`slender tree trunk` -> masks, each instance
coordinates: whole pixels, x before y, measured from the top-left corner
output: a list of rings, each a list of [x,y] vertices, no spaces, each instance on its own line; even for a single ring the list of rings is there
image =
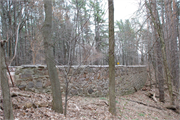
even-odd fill
[[[5,59],[4,48],[3,49],[4,44],[3,41],[0,41],[0,57],[1,55],[0,60],[0,76],[1,86],[3,98],[3,106],[4,116],[4,120],[12,120],[14,119],[13,112],[12,104],[11,99],[10,90],[8,82],[7,73],[7,69],[5,68],[7,68],[5,63]]]
[[[155,45],[156,51],[156,53],[157,57],[156,55],[157,59],[156,57],[157,63],[157,74],[158,82],[159,96],[159,100],[160,102],[164,102],[164,85],[163,70],[163,65],[161,46],[160,39],[159,41],[158,36],[157,29],[154,29],[154,36],[156,43],[156,47]],[[156,4],[154,4],[153,7],[153,11],[156,11]],[[156,12],[154,12],[154,16],[157,17],[158,17],[158,13]],[[157,18],[155,21],[158,23]],[[162,36],[163,38],[165,37],[163,36]]]
[[[172,28],[173,26],[172,30],[173,28],[173,33],[172,37],[173,37],[171,45],[172,45],[172,63],[171,61],[172,65],[172,71],[171,71],[173,83],[175,87],[176,92],[179,93],[179,82],[180,84],[179,79],[179,58],[178,49],[177,38],[179,38],[178,33],[178,14],[177,1],[175,0],[173,0],[173,18],[172,16],[173,20],[172,21],[173,25]],[[175,103],[179,111],[180,114],[180,105],[179,96],[180,96],[178,93],[176,96],[176,103]]]
[[[156,0],[150,0],[150,4],[151,3],[149,6],[146,2],[148,8],[150,12],[152,22],[154,25],[154,29],[157,30],[157,34],[160,41],[162,56],[163,63],[165,74],[165,76],[168,88],[170,99],[170,104],[173,105],[174,105],[174,98],[172,88],[172,82],[171,75],[167,60],[166,48],[165,41],[163,36],[162,25],[160,23],[158,12],[156,6]]]
[[[171,38],[171,36],[172,32],[171,34],[172,29],[171,31],[172,27],[171,26],[171,20],[170,20],[172,16],[171,17],[170,12],[172,11],[171,8],[171,4],[170,6],[171,0],[163,0],[164,4],[164,8],[162,9],[165,9],[165,18],[166,20],[164,26],[165,24],[163,31],[164,29],[164,38],[166,47],[167,59],[167,63],[169,68],[170,68],[171,60],[171,45],[170,44],[172,36]]]
[[[100,35],[99,28],[100,28],[99,23],[99,15],[98,17],[99,13],[99,9],[98,11],[96,7],[98,3],[99,2],[95,1],[95,6],[94,11],[95,17],[94,15],[95,19],[94,17],[95,23],[95,40],[96,44],[95,47],[98,53],[99,51],[100,53],[100,36],[99,33]],[[97,65],[98,65],[100,61],[101,60],[97,60],[94,62],[96,66]]]
[[[47,65],[49,75],[51,83],[52,92],[53,102],[53,108],[56,112],[63,113],[62,103],[62,99],[61,94],[60,84],[56,67],[53,54],[53,44],[51,39],[52,19],[52,1],[48,0],[44,0],[45,15],[45,19],[43,27],[44,46],[45,48],[45,57]]]
[[[151,71],[152,57],[151,56],[152,52],[151,51],[151,47],[150,47],[152,43],[149,31],[147,34],[148,37],[149,35],[148,40],[148,45],[149,43],[148,48],[148,52],[149,50],[148,55],[148,65],[149,73],[148,71],[150,82],[150,87],[152,90],[152,78],[151,73],[152,75]],[[147,30],[150,31],[150,24],[149,26],[150,22],[147,18]],[[147,16],[149,16],[149,12],[147,10]]]
[[[115,44],[114,37],[114,4],[113,0],[108,0],[109,16],[109,103],[110,107],[109,105],[109,110],[112,115],[116,115],[116,109],[115,94],[115,68],[114,53],[114,48]]]
[[[169,48],[168,52],[169,52],[168,56],[169,60],[170,61],[168,65],[169,65],[171,78],[174,86],[175,86],[177,92],[178,90],[179,92],[179,65],[178,48],[177,42],[178,34],[178,30],[177,25],[178,27],[177,10],[177,1],[175,0],[168,0],[170,1],[165,1],[166,16],[167,22],[167,29],[168,27],[167,32],[167,41]]]
[[[159,100],[160,102],[164,102],[164,86],[163,71],[162,58],[161,45],[159,40],[157,40],[156,44],[157,58],[157,69],[158,75],[157,73],[158,77],[157,75],[158,79],[158,84],[159,88],[158,86],[159,92]]]
[[[172,62],[171,60],[172,65],[172,69],[171,71],[173,83],[175,86],[177,92],[179,89],[179,63],[178,48],[177,42],[178,34],[178,27],[177,29],[178,23],[177,14],[178,10],[177,12],[178,8],[177,10],[177,4],[176,0],[173,0],[173,11],[172,15],[173,13],[172,17],[173,15],[172,20],[172,28],[173,26],[172,31],[173,32],[172,37],[173,37],[171,42],[172,54],[171,52],[172,58],[171,56]]]

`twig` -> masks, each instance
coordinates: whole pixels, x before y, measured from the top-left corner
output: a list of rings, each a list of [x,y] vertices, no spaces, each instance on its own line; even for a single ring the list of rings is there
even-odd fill
[[[110,105],[107,103],[105,102],[107,101],[102,101],[108,106]]]
[[[14,83],[12,79],[12,77],[10,73],[9,66],[8,68],[7,62],[5,62],[7,69],[9,75],[11,80],[12,85],[14,88]]]
[[[157,101],[157,100],[155,96],[155,93],[154,92],[152,98],[156,103]]]

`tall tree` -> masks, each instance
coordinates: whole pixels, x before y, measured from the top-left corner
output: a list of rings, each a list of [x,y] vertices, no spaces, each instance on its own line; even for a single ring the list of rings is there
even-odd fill
[[[7,68],[5,63],[5,59],[4,46],[5,42],[4,40],[0,40],[0,57],[1,55],[0,60],[0,76],[1,86],[3,98],[3,103],[4,119],[7,120],[14,120],[13,111],[11,98],[9,85],[8,83],[7,72]]]
[[[177,14],[178,16],[177,0],[173,0],[173,12],[170,14],[172,14],[172,18],[171,20],[172,24],[171,28],[172,26],[172,33],[171,38],[172,36],[171,47],[171,67],[172,67],[171,71],[173,84],[174,84],[177,91],[178,93],[179,89],[179,62],[178,47],[177,43],[178,33],[178,19]]]
[[[95,0],[90,0],[90,7],[94,8],[93,9],[93,15],[94,19],[93,23],[94,21],[95,33],[95,37],[94,35],[95,39],[94,37],[95,41],[95,47],[97,51],[97,52],[101,52],[102,45],[103,41],[102,42],[102,37],[104,34],[103,35],[103,30],[104,26],[102,25],[106,22],[105,21],[103,17],[105,13],[104,11],[106,11],[102,8],[103,4],[99,4],[102,3],[102,0],[97,0],[93,1]],[[97,65],[100,64],[100,60],[97,60],[93,63]]]
[[[113,0],[108,0],[109,16],[109,103],[110,107],[109,105],[109,110],[112,115],[116,115],[116,109],[115,94],[115,68],[114,53],[115,40],[114,39],[114,4]]]
[[[162,66],[163,68],[162,62],[163,64],[162,60],[163,62],[162,57],[161,44],[159,38],[158,40],[158,36],[157,29],[155,28],[153,28],[153,32],[154,38],[156,42],[155,41],[156,45],[155,48],[156,54],[157,60],[156,58],[157,62],[157,69],[158,75],[157,73],[158,82],[159,88],[158,86],[159,90],[159,100],[160,102],[164,102],[164,83],[163,74],[163,70]],[[158,10],[156,10],[157,8],[157,7],[155,3],[155,0],[153,5],[152,3],[152,7],[153,9],[151,10],[156,11]],[[153,12],[153,16],[158,17],[158,12]],[[158,23],[158,20],[157,19],[153,20],[157,23]],[[162,37],[164,38],[163,34],[162,32]]]
[[[56,112],[63,113],[62,100],[60,85],[60,84],[57,71],[53,54],[53,48],[52,33],[52,1],[50,0],[44,0],[45,15],[45,19],[42,31],[43,33],[44,40],[45,56],[46,61],[48,70],[49,76],[51,83],[52,92],[53,102],[53,108]]]
[[[137,59],[138,53],[138,40],[136,39],[135,32],[134,33],[135,29],[132,26],[131,22],[129,20],[125,20],[125,21],[124,23],[121,19],[120,21],[116,21],[116,26],[118,27],[119,31],[115,32],[117,33],[116,39],[117,37],[116,42],[117,45],[115,47],[117,52],[114,53],[116,53],[118,58],[121,63],[121,64],[126,65],[139,64],[137,63],[138,61],[138,57]],[[121,57],[120,55],[121,53]],[[123,60],[120,60],[121,59]]]
[[[146,2],[147,9],[149,10],[150,18],[151,16],[152,26],[155,31],[156,29],[156,33],[154,33],[158,36],[157,37],[159,40],[160,45],[158,46],[161,46],[162,57],[162,61],[164,68],[165,77],[169,93],[170,99],[170,104],[173,105],[174,105],[174,100],[172,84],[172,79],[169,66],[168,67],[167,56],[166,47],[165,40],[163,34],[162,24],[161,24],[159,15],[156,4],[157,3],[156,0],[149,0],[149,4],[147,1],[148,0],[144,1]]]

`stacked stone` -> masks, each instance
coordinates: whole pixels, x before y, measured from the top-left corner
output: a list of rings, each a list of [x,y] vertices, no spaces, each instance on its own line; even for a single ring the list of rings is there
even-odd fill
[[[58,66],[57,68],[60,81],[63,95],[66,87],[66,79],[69,83],[69,94],[72,95],[86,96],[95,97],[106,97],[108,94],[109,77],[108,73],[108,69],[109,69],[107,65],[101,66],[92,65],[90,66],[71,66],[71,69],[67,66]],[[26,90],[35,92],[40,93],[44,93],[51,92],[51,86],[48,73],[47,67],[42,65],[22,65],[24,66],[20,66],[16,67],[15,74],[15,82],[18,87],[23,90]],[[147,76],[146,66],[122,66],[118,65],[117,67],[116,65],[116,94],[120,96],[123,95],[130,94],[142,88],[146,82]]]

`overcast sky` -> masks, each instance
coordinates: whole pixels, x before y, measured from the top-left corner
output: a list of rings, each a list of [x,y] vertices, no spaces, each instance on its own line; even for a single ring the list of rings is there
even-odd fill
[[[115,21],[117,20],[124,19],[122,20],[129,19],[131,16],[132,18],[133,13],[138,9],[138,1],[140,0],[114,0],[114,17]]]

